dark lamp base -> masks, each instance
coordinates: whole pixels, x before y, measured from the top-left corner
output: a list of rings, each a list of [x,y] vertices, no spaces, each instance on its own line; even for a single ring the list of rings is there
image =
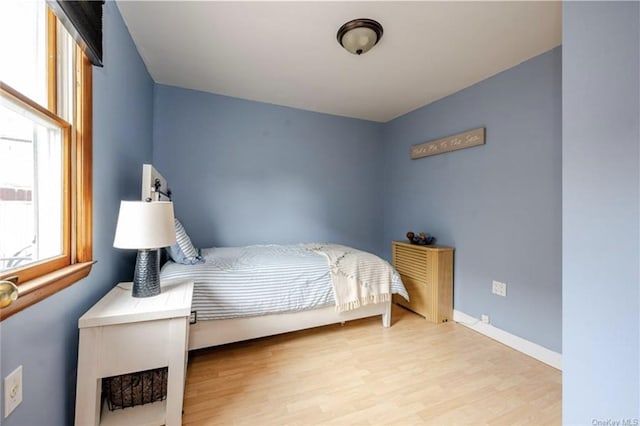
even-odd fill
[[[157,250],[139,250],[137,256],[132,289],[132,296],[139,298],[155,296],[161,293],[159,274],[158,254]]]

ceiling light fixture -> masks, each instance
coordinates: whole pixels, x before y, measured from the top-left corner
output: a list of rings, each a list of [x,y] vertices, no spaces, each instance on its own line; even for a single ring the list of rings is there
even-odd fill
[[[362,18],[350,21],[341,26],[337,33],[337,39],[341,46],[351,53],[358,55],[365,53],[378,43],[383,34],[383,28],[380,23],[371,19]]]

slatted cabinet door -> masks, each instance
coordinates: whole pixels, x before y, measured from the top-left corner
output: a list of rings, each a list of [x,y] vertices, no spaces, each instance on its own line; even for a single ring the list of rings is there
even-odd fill
[[[449,247],[432,245],[428,246],[415,245],[395,240],[392,244],[392,259],[393,265],[399,273],[411,299],[408,303],[402,296],[394,295],[394,302],[407,308],[423,316],[429,321],[439,323],[452,320],[453,314],[453,248]]]

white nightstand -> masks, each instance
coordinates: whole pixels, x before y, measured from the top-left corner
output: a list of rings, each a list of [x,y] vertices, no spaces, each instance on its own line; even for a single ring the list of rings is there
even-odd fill
[[[168,281],[162,283],[162,294],[146,298],[135,298],[131,296],[130,283],[122,283],[115,287],[79,319],[80,333],[75,421],[76,426],[101,425],[180,425],[181,421],[187,357],[189,321],[193,289],[193,281]],[[101,392],[101,378],[168,366],[167,397],[164,401],[113,411],[100,410]]]

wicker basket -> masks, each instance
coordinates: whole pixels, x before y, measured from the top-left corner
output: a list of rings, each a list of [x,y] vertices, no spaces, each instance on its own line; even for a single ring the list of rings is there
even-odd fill
[[[167,380],[168,368],[162,368],[127,374],[105,378],[102,381],[102,397],[106,399],[109,410],[122,409],[139,405],[142,405],[166,399],[167,393]]]

